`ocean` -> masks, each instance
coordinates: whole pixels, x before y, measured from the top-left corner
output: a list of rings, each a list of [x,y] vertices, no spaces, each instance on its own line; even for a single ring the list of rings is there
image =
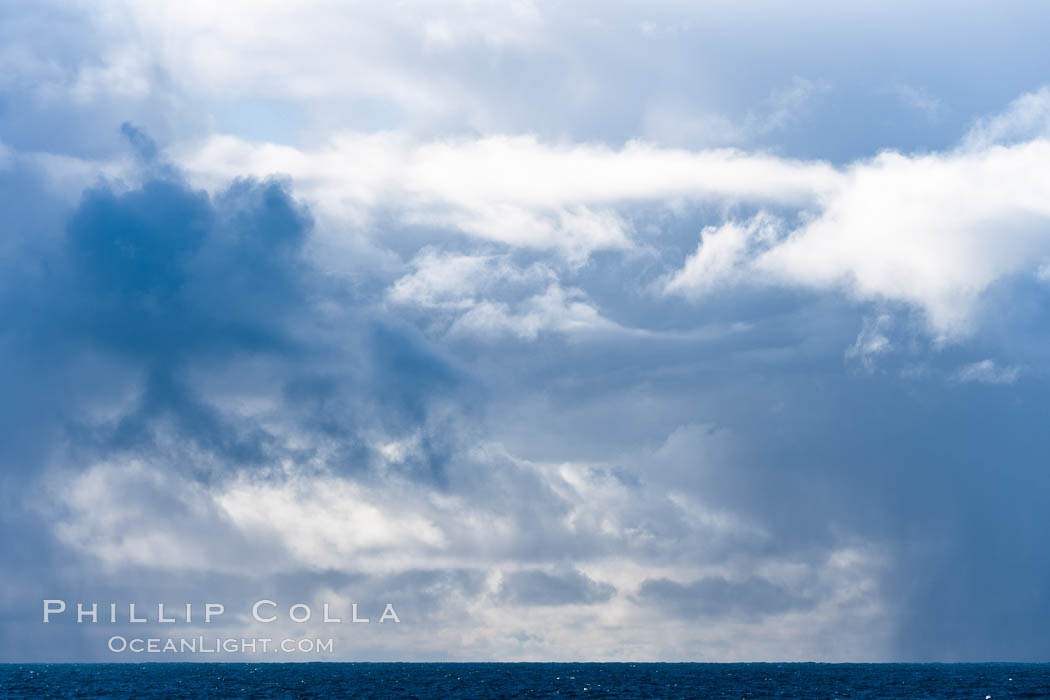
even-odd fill
[[[981,664],[843,664],[765,663],[732,664],[660,663],[270,663],[264,664],[154,663],[146,664],[0,664],[0,698],[319,698],[665,698],[1011,698],[1050,698],[1050,664],[987,663]]]

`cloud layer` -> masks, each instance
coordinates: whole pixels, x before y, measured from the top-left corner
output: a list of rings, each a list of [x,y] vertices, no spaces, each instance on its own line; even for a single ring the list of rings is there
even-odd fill
[[[105,628],[43,629],[36,618],[41,597],[144,601],[225,600],[233,608],[267,595],[283,602],[397,604],[402,625],[337,634],[338,659],[847,660],[1045,658],[1050,571],[1039,554],[1046,525],[1044,452],[1050,249],[1050,95],[1028,68],[1044,53],[1042,9],[1016,7],[1009,41],[972,42],[973,27],[1000,27],[1007,11],[955,19],[936,48],[895,21],[900,8],[746,7],[425,3],[384,7],[270,4],[162,7],[110,2],[99,4],[15,4],[0,11],[0,201],[6,214],[0,239],[0,520],[6,535],[0,543],[0,660],[105,660]],[[898,47],[901,65],[867,66],[874,43]],[[935,5],[917,12],[915,26],[951,15]]]

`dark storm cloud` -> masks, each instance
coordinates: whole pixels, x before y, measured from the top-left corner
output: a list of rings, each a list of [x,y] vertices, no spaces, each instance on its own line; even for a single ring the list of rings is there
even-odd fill
[[[655,604],[667,615],[678,618],[697,619],[734,619],[753,621],[768,615],[812,607],[817,601],[797,594],[769,580],[753,577],[740,581],[730,581],[723,577],[715,576],[698,579],[684,585],[666,578],[645,580],[636,595],[645,604]]]
[[[603,602],[612,597],[616,590],[612,585],[594,580],[579,571],[574,570],[553,573],[537,569],[508,572],[504,575],[497,597],[503,605],[560,605],[587,604]]]
[[[300,350],[301,343],[289,326],[301,311],[309,288],[298,253],[310,221],[279,182],[240,181],[213,198],[176,180],[149,180],[140,187],[123,193],[102,185],[87,192],[68,223],[66,243],[44,287],[22,291],[40,305],[28,321],[31,342],[48,346],[48,352],[70,359],[84,352],[100,352],[144,376],[137,408],[106,429],[94,431],[101,448],[140,449],[150,441],[155,421],[169,419],[179,434],[205,450],[236,462],[261,460],[267,436],[249,427],[235,425],[202,400],[185,373],[195,362],[255,354],[287,357]],[[65,416],[71,437],[82,431],[75,415]]]
[[[745,321],[742,330],[705,339],[630,337],[572,342],[555,335],[495,345],[459,338],[448,348],[400,317],[346,291],[311,265],[303,255],[312,219],[282,180],[239,180],[210,196],[168,172],[146,136],[126,126],[147,177],[138,187],[98,184],[67,215],[26,175],[0,173],[13,188],[4,193],[25,233],[6,242],[19,254],[2,281],[4,398],[0,400],[6,530],[3,559],[31,579],[9,576],[7,585],[32,596],[46,580],[62,586],[64,574],[38,574],[67,553],[47,536],[47,524],[25,512],[18,496],[60,447],[65,466],[134,455],[209,481],[239,468],[256,469],[288,456],[307,463],[324,443],[326,465],[366,478],[377,457],[368,430],[394,435],[420,431],[419,450],[392,468],[411,478],[455,490],[467,503],[483,502],[525,524],[509,551],[538,567],[557,560],[623,555],[647,564],[735,564],[744,571],[769,557],[817,566],[837,547],[867,541],[884,548],[890,563],[878,578],[895,632],[893,655],[933,658],[1038,657],[1050,611],[1040,594],[1050,577],[1037,556],[1045,523],[1039,437],[1046,432],[1044,379],[1033,372],[1015,385],[974,385],[948,381],[958,366],[992,356],[1007,364],[1037,366],[1044,361],[1039,308],[1000,317],[997,337],[937,351],[915,340],[885,355],[869,375],[844,358],[868,310],[834,295],[749,292],[728,304],[724,298],[691,305],[662,299],[618,301],[613,279],[619,260],[602,256],[569,277],[623,323],[644,324],[648,313],[659,330],[688,329],[692,317]],[[568,538],[561,524],[569,508],[540,476],[501,459],[467,460],[455,415],[471,415],[477,435],[499,440],[516,457],[541,461],[581,460],[606,465],[610,483],[640,494],[615,512],[623,526],[646,535],[641,546],[582,531]],[[734,579],[650,580],[635,594],[641,603],[697,619],[760,620],[780,612],[811,609],[815,600],[746,574]],[[615,590],[578,572],[554,573],[538,568],[508,574],[495,600],[508,605],[587,604],[609,600]],[[444,595],[480,596],[478,573],[420,571],[381,581],[424,615]],[[282,418],[311,439],[290,448],[269,425],[225,409],[210,398],[225,391],[223,382],[272,389]],[[759,533],[700,534],[662,495],[681,491],[756,526]],[[100,421],[84,418],[98,404],[119,402],[126,408]],[[475,380],[490,387],[486,403],[475,404],[462,388]],[[185,515],[155,498],[154,512],[167,518]],[[642,281],[662,272],[634,261]],[[433,410],[436,401],[456,406],[453,418]],[[323,301],[336,301],[337,315],[319,312]],[[446,468],[454,461],[461,477],[450,483]]]
[[[257,464],[275,455],[276,439],[260,426],[224,412],[204,398],[209,387],[194,383],[193,372],[236,372],[244,362],[265,361],[270,369],[263,381],[283,394],[305,430],[323,429],[344,435],[350,444],[366,422],[401,431],[425,419],[430,395],[451,391],[463,377],[411,327],[356,311],[356,302],[303,259],[302,248],[312,225],[310,214],[290,196],[287,181],[239,179],[213,196],[188,186],[160,156],[149,136],[127,123],[122,130],[135,148],[146,180],[131,190],[103,182],[86,191],[59,235],[47,247],[26,248],[0,291],[6,318],[7,367],[14,367],[3,409],[22,411],[21,434],[43,430],[70,439],[73,448],[148,452],[160,424],[221,461]],[[87,425],[78,416],[90,402],[122,382],[138,394],[134,409],[104,425]],[[424,445],[425,462],[412,467],[436,479],[450,447],[436,435]],[[94,387],[78,365],[86,357],[101,358],[109,387]],[[344,310],[338,319],[323,317],[316,304],[336,298]]]
[[[641,290],[664,270],[660,265],[604,255],[564,274],[566,282],[587,291],[609,317],[653,331],[688,331],[700,320],[742,321],[741,329],[705,338],[641,335],[570,340],[552,333],[531,342],[434,339],[397,313],[346,291],[311,265],[303,255],[312,220],[283,181],[238,180],[212,195],[193,189],[167,168],[147,136],[129,126],[123,130],[138,152],[145,181],[131,188],[113,183],[93,186],[68,213],[28,175],[4,171],[4,200],[12,212],[0,301],[4,313],[0,451],[4,466],[4,560],[6,594],[15,609],[47,584],[62,587],[96,565],[83,561],[55,569],[68,553],[52,541],[45,523],[18,502],[31,477],[56,461],[73,470],[98,459],[143,458],[206,480],[292,458],[303,464],[323,453],[324,464],[366,479],[377,456],[369,431],[394,435],[419,432],[418,450],[390,468],[509,517],[517,532],[508,549],[520,565],[625,555],[637,564],[732,565],[744,574],[732,578],[650,579],[637,590],[636,601],[689,619],[762,621],[781,612],[810,610],[829,589],[817,588],[803,595],[751,574],[766,558],[819,568],[838,547],[873,545],[887,556],[877,581],[893,636],[889,657],[946,659],[1041,658],[1050,611],[1043,594],[1050,576],[1040,554],[1046,525],[1045,413],[1045,286],[992,290],[1010,313],[993,314],[996,332],[944,348],[905,334],[869,369],[845,357],[870,311],[842,295],[760,290],[693,303],[647,297]],[[610,506],[615,528],[641,535],[637,540],[616,539],[583,527],[567,536],[571,502],[552,490],[547,476],[505,457],[466,458],[456,416],[470,415],[475,437],[497,441],[517,459],[598,463],[590,483],[634,493]],[[482,574],[455,568],[352,579],[345,589],[397,593],[421,618],[446,598],[481,596]],[[535,569],[509,573],[494,600],[507,605],[589,604],[611,599],[613,587],[582,575]],[[271,389],[278,415],[301,440],[292,447],[272,425],[223,407],[226,386]],[[711,533],[696,528],[687,509],[669,506],[666,493],[684,494],[755,529]],[[988,358],[1026,369],[1013,384],[970,384],[958,379],[958,368]],[[187,517],[186,505],[128,492],[160,518]],[[462,387],[476,379],[491,391],[478,406]],[[622,266],[641,281],[626,293],[618,286]],[[287,591],[325,576],[297,572]],[[579,500],[601,502],[602,489],[584,490]],[[205,518],[194,536],[218,533]],[[247,548],[226,532],[231,553]],[[20,632],[5,633],[5,644],[16,645]],[[155,585],[155,576],[138,573],[143,585]]]
[[[212,195],[188,185],[145,132],[127,123],[121,129],[134,150],[142,181],[135,186],[103,181],[86,190],[72,209],[51,197],[32,169],[16,167],[0,174],[12,186],[2,191],[13,213],[6,223],[0,302],[4,322],[0,334],[0,455],[3,485],[0,554],[6,572],[0,590],[6,620],[0,642],[4,659],[94,657],[89,631],[49,642],[40,638],[36,617],[40,591],[78,591],[103,599],[136,599],[146,587],[163,594],[177,581],[196,595],[242,596],[249,583],[216,576],[192,581],[138,570],[117,575],[58,542],[44,513],[62,514],[61,508],[46,507],[41,478],[53,466],[72,474],[100,461],[135,459],[204,484],[220,481],[243,469],[264,471],[281,459],[311,460],[320,444],[331,444],[324,465],[365,477],[377,458],[369,433],[413,430],[430,420],[431,399],[451,399],[467,378],[412,327],[378,316],[307,261],[302,251],[313,222],[309,212],[291,197],[287,181],[240,179]],[[249,567],[280,555],[267,541],[249,542],[219,514],[168,494],[149,478],[125,483],[120,501],[138,504],[163,522],[187,522],[186,537],[225,541],[225,560]],[[456,439],[454,428],[439,421],[425,432],[413,456],[389,468],[413,478],[439,484]],[[286,435],[222,405],[223,393],[247,387],[277,398],[284,429],[309,438],[289,447]],[[435,604],[436,592],[456,572],[439,572],[382,584],[399,592],[407,607],[421,616]],[[340,312],[324,313],[318,307],[334,301]],[[300,592],[314,577],[296,576]]]
[[[1042,501],[1048,489],[1040,442],[1050,429],[1050,419],[1042,407],[1050,397],[1045,372],[1047,287],[1022,280],[993,292],[1004,311],[990,314],[994,331],[942,348],[909,334],[903,312],[890,349],[869,373],[845,356],[870,311],[833,295],[748,297],[731,311],[755,324],[739,333],[701,343],[622,340],[614,344],[563,343],[553,360],[522,351],[516,358],[525,386],[543,386],[495,405],[490,412],[508,450],[527,458],[595,460],[618,466],[648,484],[687,491],[756,525],[765,534],[733,539],[722,549],[665,529],[663,561],[746,562],[744,572],[768,556],[819,566],[833,549],[871,543],[887,558],[877,578],[888,624],[894,629],[886,658],[977,660],[993,657],[1038,660],[1050,649],[1041,630],[1050,624],[1050,606],[1039,592],[1050,586],[1050,573],[1038,553],[1049,522]],[[727,582],[708,580],[691,584],[650,581],[640,599],[676,604],[695,615],[715,615],[714,599],[743,620],[787,609],[806,610],[819,598],[807,599],[745,576]],[[957,368],[993,356],[1000,366],[1030,368],[1012,384],[960,383]],[[691,307],[697,315],[730,313],[722,298]],[[725,440],[667,440],[683,426],[701,426],[692,432]],[[581,270],[576,283],[587,290],[590,268]]]

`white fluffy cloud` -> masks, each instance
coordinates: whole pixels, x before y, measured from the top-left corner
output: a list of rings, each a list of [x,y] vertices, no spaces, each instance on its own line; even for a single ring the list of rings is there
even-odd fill
[[[814,628],[836,628],[836,639],[859,634],[884,613],[876,582],[884,562],[877,550],[855,544],[833,548],[811,561],[799,562],[767,552],[728,558],[715,554],[729,543],[768,539],[762,529],[683,490],[647,480],[635,484],[601,463],[532,461],[512,455],[499,443],[480,443],[469,452],[480,466],[453,473],[451,490],[443,492],[406,479],[376,480],[286,467],[263,476],[244,473],[206,489],[168,465],[135,461],[96,463],[81,474],[53,473],[47,500],[36,505],[56,521],[56,533],[65,544],[116,572],[141,568],[174,572],[268,575],[306,571],[337,571],[356,575],[350,589],[327,589],[317,602],[357,601],[371,577],[411,576],[436,570],[473,572],[481,584],[473,591],[443,588],[433,610],[415,610],[411,629],[417,634],[437,617],[436,634],[446,647],[423,645],[428,655],[451,653],[454,658],[496,653],[507,659],[587,658],[616,660],[679,659],[718,644],[714,658],[743,660],[760,653],[785,655],[785,639],[794,639],[797,658],[837,658],[835,651],[808,644]],[[814,602],[755,615],[719,611],[698,628],[688,609],[676,609],[675,602],[641,596],[646,582],[656,578],[684,587],[707,576],[732,582],[760,579],[791,597]],[[501,584],[518,572],[520,580],[564,576],[566,558],[576,559],[569,581],[588,581],[603,594],[592,599],[517,602],[500,597]],[[884,655],[885,634],[863,636],[867,656]],[[669,446],[682,437],[679,431],[650,457],[666,461]],[[405,604],[406,592],[383,592],[384,599]],[[512,639],[528,631],[530,643],[522,645]],[[350,639],[341,650],[358,648]],[[582,545],[586,554],[570,554]]]
[[[944,339],[970,333],[980,294],[996,281],[1016,273],[1033,272],[1050,251],[1050,141],[1039,139],[1010,145],[938,154],[907,155],[889,152],[843,171],[840,186],[813,218],[755,260],[755,269],[791,282],[820,287],[842,286],[861,299],[902,301],[924,311],[932,331]]]
[[[203,185],[215,185],[238,175],[290,174],[298,191],[317,203],[322,210],[364,225],[375,212],[391,212],[404,224],[438,226],[507,245],[560,251],[577,264],[595,250],[622,249],[632,246],[630,225],[620,209],[635,203],[672,203],[679,200],[754,201],[797,206],[812,205],[840,179],[826,163],[807,163],[729,150],[693,151],[660,148],[642,143],[630,143],[618,150],[597,144],[547,144],[531,136],[499,136],[420,143],[400,134],[341,134],[313,151],[272,144],[254,144],[225,135],[175,149],[176,159]]]
[[[637,248],[643,235],[632,227],[631,208],[639,204],[673,207],[683,201],[708,202],[726,209],[738,204],[796,212],[794,229],[765,212],[743,222],[732,219],[704,230],[698,251],[665,279],[664,292],[697,298],[726,281],[785,284],[845,290],[860,300],[903,302],[924,313],[931,334],[943,340],[971,333],[980,296],[990,285],[1013,274],[1034,272],[1050,255],[1050,142],[1042,136],[1046,122],[1045,91],[1020,98],[1002,115],[982,121],[957,150],[909,155],[891,151],[842,167],[725,149],[688,151],[632,142],[618,149],[594,144],[550,144],[529,136],[501,136],[421,142],[400,134],[342,134],[313,150],[248,142],[224,135],[176,149],[178,160],[204,185],[240,174],[289,173],[302,193],[331,215],[366,227],[376,214],[392,215],[404,225],[433,226],[513,247],[550,251],[579,266],[595,251]],[[1026,141],[1007,138],[1023,131]]]
[[[994,360],[986,359],[965,365],[954,374],[955,381],[966,383],[971,382],[989,384],[1011,384],[1015,382],[1021,373],[1021,368],[1015,366],[1001,367]]]
[[[741,224],[733,221],[703,230],[701,246],[665,284],[666,292],[697,296],[730,279],[845,289],[861,300],[903,302],[923,312],[933,335],[941,339],[958,338],[974,330],[975,315],[982,293],[995,282],[1015,274],[1036,274],[1050,254],[1050,144],[1045,135],[1050,124],[1049,93],[1045,90],[1018,99],[1003,114],[981,121],[958,149],[947,152],[909,155],[890,151],[839,170],[836,185],[821,196],[819,205],[803,212],[803,223],[793,230],[778,234],[765,213]]]
[[[1005,145],[1038,138],[1043,139],[1050,137],[1050,87],[1045,86],[1037,90],[1020,96],[1014,100],[1000,113],[980,119],[965,137],[964,146],[970,149],[979,149],[997,145]]]
[[[710,292],[720,286],[731,283],[745,281],[754,274],[750,265],[760,250],[774,243],[781,223],[767,214],[760,214],[745,222],[729,221],[719,226],[708,226],[700,233],[701,241],[695,253],[688,257],[683,267],[664,280],[663,292],[695,298]]]
[[[911,154],[890,151],[842,167],[727,149],[699,150],[670,149],[633,141],[618,149],[598,144],[554,144],[529,136],[498,136],[422,141],[403,133],[342,133],[311,150],[221,136],[176,145],[169,152],[197,184],[214,189],[236,176],[290,174],[296,189],[339,236],[378,235],[381,221],[458,233],[499,246],[555,254],[554,265],[582,266],[597,251],[631,251],[651,246],[645,226],[636,230],[632,217],[638,205],[673,208],[684,202],[705,202],[724,212],[723,222],[703,229],[696,252],[662,279],[663,292],[695,299],[727,283],[793,285],[846,292],[861,301],[901,302],[922,313],[930,333],[939,340],[957,339],[973,332],[983,294],[992,284],[1018,274],[1040,275],[1050,260],[1050,99],[1046,90],[1020,97],[1002,113],[980,121],[958,147],[949,151]],[[600,324],[601,312],[575,290],[546,286],[525,318],[497,323],[492,319],[513,316],[495,299],[482,297],[468,326],[506,327],[524,338],[560,322],[547,320],[553,307],[573,327]],[[56,182],[72,177],[79,184],[93,166],[117,173],[117,161],[98,163],[74,159],[58,163],[52,155],[10,152],[8,158],[36,159]],[[391,299],[405,301],[409,284],[421,284],[418,268],[392,291]],[[739,204],[758,209],[758,214],[742,220],[730,214]]]
[[[412,271],[399,278],[390,289],[387,299],[394,304],[421,308],[443,316],[445,330],[452,335],[498,338],[509,335],[528,340],[534,340],[540,332],[549,331],[572,335],[617,330],[618,326],[601,315],[580,289],[562,287],[556,271],[551,266],[536,263],[524,268],[515,267],[506,256],[451,254],[425,249],[411,262]]]
[[[377,98],[433,115],[454,109],[457,99],[466,97],[453,77],[439,82],[420,71],[420,61],[475,43],[491,49],[534,42],[543,20],[533,2],[465,3],[438,1],[393,4],[305,2],[292,7],[280,2],[227,2],[138,3],[121,0],[68,4],[63,10],[84,12],[78,20],[99,35],[102,48],[94,60],[69,69],[32,53],[25,36],[17,37],[12,48],[0,54],[0,61],[17,69],[19,74],[45,78],[37,91],[53,97],[65,91],[80,102],[142,95],[154,88],[162,75],[165,88],[200,96],[302,100],[314,98],[366,99]]]

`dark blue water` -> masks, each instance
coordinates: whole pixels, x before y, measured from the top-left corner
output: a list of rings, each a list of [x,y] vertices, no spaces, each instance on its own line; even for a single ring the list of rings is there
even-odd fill
[[[0,698],[200,698],[223,697],[250,698],[517,698],[521,697],[618,698],[932,698],[1050,698],[1050,664],[555,664],[436,664],[390,663],[228,664],[40,664],[0,665]]]

